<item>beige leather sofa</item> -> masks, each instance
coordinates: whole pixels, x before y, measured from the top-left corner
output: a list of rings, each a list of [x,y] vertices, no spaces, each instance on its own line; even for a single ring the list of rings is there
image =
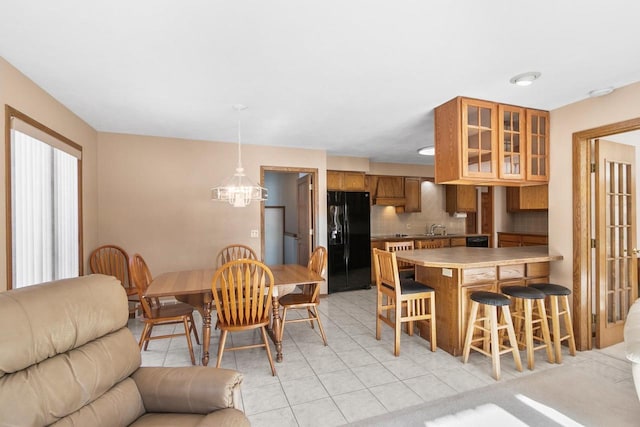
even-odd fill
[[[632,362],[632,373],[635,386],[638,397],[640,400],[640,299],[637,299],[632,305],[628,313],[624,328],[624,338],[626,354],[627,359]]]
[[[127,326],[128,306],[125,291],[115,278],[101,275],[79,277],[0,293],[0,426],[39,426],[53,424],[59,426],[248,426],[249,422],[242,412],[234,408],[242,377],[239,372],[202,366],[177,368],[141,367],[140,349]]]

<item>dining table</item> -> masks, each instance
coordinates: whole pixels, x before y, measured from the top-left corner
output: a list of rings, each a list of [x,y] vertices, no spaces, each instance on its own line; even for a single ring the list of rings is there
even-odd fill
[[[216,268],[207,268],[163,273],[154,278],[149,285],[144,296],[148,298],[174,297],[179,301],[191,304],[202,314],[202,365],[207,366],[209,362],[209,351],[211,328],[211,315],[213,306],[212,285]],[[297,264],[268,265],[274,277],[274,289],[272,295],[272,319],[268,332],[276,347],[276,362],[283,362],[281,328],[282,320],[280,314],[278,298],[293,291],[297,285],[317,283],[324,281],[322,276],[304,266]]]

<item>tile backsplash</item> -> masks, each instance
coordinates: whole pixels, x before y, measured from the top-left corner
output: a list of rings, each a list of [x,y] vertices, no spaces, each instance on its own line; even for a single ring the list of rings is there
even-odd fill
[[[465,233],[465,219],[452,217],[445,210],[445,187],[442,185],[437,185],[431,182],[426,181],[422,183],[421,200],[421,212],[417,213],[407,213],[397,214],[394,207],[388,206],[381,206],[375,205],[371,207],[371,236],[387,235],[399,233],[410,234],[421,234],[427,232],[431,224],[441,224],[445,226],[448,233]]]

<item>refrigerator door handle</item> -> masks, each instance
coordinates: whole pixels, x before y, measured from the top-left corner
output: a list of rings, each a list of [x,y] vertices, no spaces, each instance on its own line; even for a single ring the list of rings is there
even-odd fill
[[[347,204],[345,204],[344,208],[344,212],[343,225],[345,230],[344,235],[344,254],[345,264],[348,268],[349,261],[350,251],[350,235],[349,214]]]

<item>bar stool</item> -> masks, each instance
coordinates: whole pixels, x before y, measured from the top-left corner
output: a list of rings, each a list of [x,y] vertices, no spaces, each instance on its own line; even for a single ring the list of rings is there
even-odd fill
[[[485,291],[477,291],[470,294],[472,303],[463,351],[462,363],[467,363],[471,348],[472,349],[492,358],[493,376],[496,380],[500,380],[500,355],[508,352],[512,352],[517,370],[522,372],[522,365],[509,308],[510,299],[498,293]],[[499,331],[506,329],[509,340],[509,346],[502,345],[501,341],[498,336]],[[482,336],[474,339],[473,336],[476,328],[482,331]],[[477,318],[480,304],[484,307],[483,317]],[[497,311],[498,306],[502,309],[501,323],[498,322]],[[472,344],[478,341],[482,341],[482,348]]]
[[[551,320],[552,330],[552,336],[555,352],[555,359],[556,363],[561,363],[562,359],[561,342],[567,339],[571,356],[576,356],[576,348],[570,312],[568,296],[571,295],[571,290],[563,286],[549,283],[530,284],[530,287],[540,290],[549,298],[550,304],[550,313],[546,316]],[[564,326],[567,333],[561,337],[560,328],[560,318],[561,314],[564,321]],[[559,301],[562,305],[562,311],[559,310]]]
[[[503,294],[510,296],[515,300],[515,308],[512,316],[516,325],[515,330],[518,337],[519,344],[524,344],[527,354],[527,366],[529,370],[534,370],[534,351],[542,348],[546,349],[547,357],[549,362],[553,364],[554,360],[552,349],[544,302],[545,294],[540,290],[525,286],[504,286],[501,290]],[[542,338],[534,335],[534,329],[540,328],[542,334]],[[542,345],[534,346],[534,340],[538,341],[542,341]],[[522,329],[524,325],[524,343],[522,340]],[[536,312],[534,313],[533,301],[537,302],[535,304]]]

